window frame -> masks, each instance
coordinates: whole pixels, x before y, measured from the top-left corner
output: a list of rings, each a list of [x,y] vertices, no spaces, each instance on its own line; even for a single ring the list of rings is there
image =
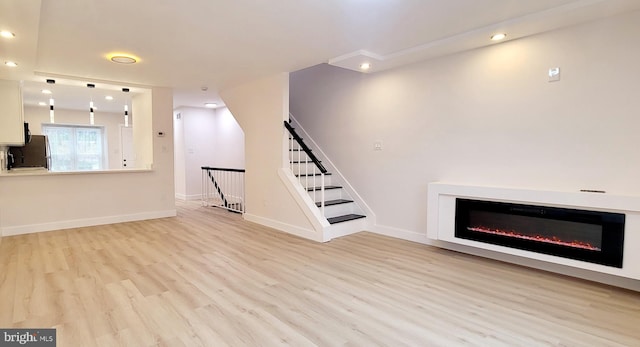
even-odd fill
[[[50,166],[49,170],[55,172],[87,172],[108,170],[108,151],[107,146],[108,144],[106,127],[102,125],[67,124],[63,123],[41,123],[41,132],[45,135],[47,135],[48,149],[48,155],[50,159]],[[91,169],[83,170],[77,168],[78,160],[78,154],[76,150],[77,144],[76,130],[82,128],[99,130],[100,134],[102,151],[101,156],[101,168],[97,169]],[[53,170],[54,165],[51,145],[48,134],[46,132],[46,128],[70,128],[73,130],[74,142],[72,158],[73,165],[73,169],[67,170]]]

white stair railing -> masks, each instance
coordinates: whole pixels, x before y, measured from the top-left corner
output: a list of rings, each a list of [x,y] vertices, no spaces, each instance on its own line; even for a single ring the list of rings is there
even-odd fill
[[[244,181],[245,169],[239,169],[219,168],[207,167],[201,167],[202,171],[202,202],[203,206],[214,206],[223,208],[233,212],[244,213],[245,209],[245,192]]]

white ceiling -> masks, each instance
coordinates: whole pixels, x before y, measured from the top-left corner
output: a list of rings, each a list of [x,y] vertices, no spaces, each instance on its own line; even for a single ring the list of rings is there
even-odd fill
[[[0,38],[0,60],[14,60],[20,65],[15,69],[0,65],[0,78],[42,82],[49,75],[61,80],[112,81],[115,86],[164,86],[174,88],[174,106],[204,107],[204,101],[222,103],[217,93],[220,89],[279,72],[290,72],[325,62],[355,70],[364,59],[373,62],[372,72],[438,56],[491,44],[487,37],[493,32],[504,31],[514,39],[623,12],[640,9],[640,0],[323,0],[108,0],[0,0],[0,28],[15,32],[16,38],[9,40]],[[136,65],[119,65],[106,60],[106,54],[117,51],[133,53],[142,59]]]

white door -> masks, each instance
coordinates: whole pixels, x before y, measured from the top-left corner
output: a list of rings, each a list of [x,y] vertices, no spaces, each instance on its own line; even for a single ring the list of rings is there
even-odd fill
[[[132,127],[125,127],[123,126],[120,128],[121,132],[121,151],[122,155],[121,164],[121,168],[135,168],[135,155],[133,139],[133,131]]]

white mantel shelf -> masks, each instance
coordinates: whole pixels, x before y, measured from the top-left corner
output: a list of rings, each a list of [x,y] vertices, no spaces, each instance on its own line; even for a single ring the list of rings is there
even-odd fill
[[[489,253],[494,252],[539,261],[615,276],[636,280],[640,280],[640,252],[635,251],[640,249],[640,196],[631,196],[615,195],[604,193],[573,192],[565,191],[550,191],[505,187],[476,186],[450,183],[435,182],[428,185],[427,236],[439,246],[463,252],[467,249],[477,249],[491,257]],[[625,238],[623,268],[618,268],[501,246],[475,241],[463,239],[455,237],[455,204],[456,198],[466,198],[489,201],[506,202],[598,211],[622,213],[626,215],[625,228]]]

